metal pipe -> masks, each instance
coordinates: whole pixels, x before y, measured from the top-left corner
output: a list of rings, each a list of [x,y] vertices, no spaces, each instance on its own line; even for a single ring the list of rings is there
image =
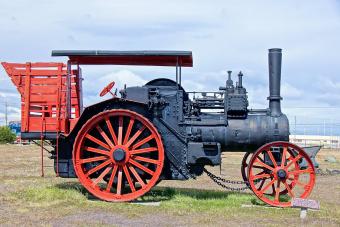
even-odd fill
[[[243,85],[242,82],[243,73],[240,71],[238,75],[238,79],[239,79],[238,83],[238,87],[241,88],[242,88]]]
[[[232,88],[233,86],[233,82],[231,78],[232,71],[227,71],[228,75],[228,79],[226,83],[226,87],[228,88]]]
[[[271,116],[280,116],[282,115],[281,108],[281,102],[280,104],[282,97],[280,96],[281,78],[281,74],[282,54],[281,49],[277,48],[272,48],[274,49],[269,49],[268,57],[269,65],[269,98],[268,96],[269,104],[269,108],[271,112]]]

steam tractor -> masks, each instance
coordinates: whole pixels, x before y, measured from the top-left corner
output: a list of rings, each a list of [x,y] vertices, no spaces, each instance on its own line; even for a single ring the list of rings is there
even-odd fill
[[[136,200],[147,192],[161,180],[185,180],[199,176],[205,171],[215,182],[222,179],[205,170],[205,166],[221,166],[221,152],[244,151],[245,155],[241,166],[241,170],[244,181],[260,200],[273,206],[286,207],[291,206],[291,198],[306,198],[312,191],[315,181],[315,170],[311,160],[303,149],[289,142],[289,123],[287,117],[281,111],[280,83],[281,79],[281,49],[269,49],[269,107],[265,109],[249,109],[247,91],[242,82],[243,74],[238,73],[238,82],[233,83],[231,70],[226,83],[215,92],[187,92],[181,85],[181,67],[193,67],[192,52],[185,51],[52,51],[52,56],[69,58],[67,63],[1,63],[21,95],[21,138],[27,140],[41,140],[43,153],[43,143],[49,142],[55,148],[50,151],[54,160],[54,168],[58,176],[65,178],[77,177],[82,185],[97,198],[115,202]],[[161,78],[154,79],[143,85],[123,88],[119,91],[112,92],[114,82],[109,83],[100,93],[100,97],[108,94],[113,97],[85,108],[82,103],[82,76],[81,65],[123,65],[172,66],[176,68],[176,80]],[[299,165],[302,161],[307,163],[304,168]]]

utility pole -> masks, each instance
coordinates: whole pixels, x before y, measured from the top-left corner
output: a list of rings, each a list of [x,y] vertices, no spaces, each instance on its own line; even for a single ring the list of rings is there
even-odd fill
[[[296,129],[297,131],[296,127],[297,123],[296,114],[294,117],[294,135],[295,133],[294,138],[295,141],[297,133]]]
[[[8,104],[6,99],[5,104],[5,123],[7,127],[8,125]]]

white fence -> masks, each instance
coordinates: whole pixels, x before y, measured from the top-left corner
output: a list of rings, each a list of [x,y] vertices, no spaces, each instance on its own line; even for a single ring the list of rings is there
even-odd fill
[[[323,148],[338,149],[340,148],[340,136],[330,136],[310,135],[290,135],[290,142],[294,143],[300,146],[308,146],[319,145],[325,147]]]

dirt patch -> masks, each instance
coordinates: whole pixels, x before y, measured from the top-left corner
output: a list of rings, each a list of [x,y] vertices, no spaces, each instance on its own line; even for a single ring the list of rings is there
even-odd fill
[[[167,216],[163,215],[146,215],[142,217],[136,217],[132,218],[124,215],[111,213],[95,212],[82,212],[77,214],[73,214],[59,219],[53,222],[53,226],[69,226],[80,225],[84,223],[88,225],[111,225],[131,227],[140,226],[181,226],[185,224],[185,221],[176,219],[176,217]]]

